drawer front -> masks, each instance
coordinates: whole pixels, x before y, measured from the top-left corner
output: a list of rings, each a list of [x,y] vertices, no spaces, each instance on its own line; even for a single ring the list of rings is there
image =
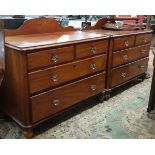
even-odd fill
[[[141,74],[146,72],[147,70],[148,62],[148,58],[146,58],[141,60],[140,60],[133,63],[128,64],[128,65],[117,68],[112,70],[112,84],[111,82],[112,87],[116,86],[124,82],[125,82],[130,79]]]
[[[114,52],[116,50],[124,49],[126,48],[133,47],[134,46],[135,38],[135,36],[129,36],[131,37],[126,37],[118,38],[114,39],[114,43],[113,48]]]
[[[137,47],[131,48],[124,50],[123,50],[113,53],[112,67],[115,67],[126,63],[131,62],[135,60],[141,59],[142,58],[147,57],[149,56],[150,44],[146,44],[148,45],[145,45]]]
[[[152,34],[139,34],[141,35],[137,35],[136,38],[136,45],[146,44],[147,43],[151,42],[152,38]]]
[[[101,40],[103,41],[98,41],[87,43],[81,44],[76,46],[76,58],[81,58],[91,56],[102,53],[107,53],[108,47],[108,40]]]
[[[73,60],[74,55],[73,54],[74,49],[73,46],[68,46],[70,47],[65,47],[59,48],[48,50],[38,52],[30,54],[28,54],[28,68],[29,70],[47,66],[58,64],[65,62],[67,62]]]
[[[30,94],[31,93],[32,93],[58,85],[74,79],[84,76],[100,71],[105,70],[106,64],[106,55],[99,55],[101,56],[96,56],[96,57],[78,61],[71,63],[66,64],[39,71],[31,73],[29,73]]]
[[[64,86],[48,92],[40,95],[35,96],[31,98],[32,112],[32,121],[35,122],[47,117],[51,115],[61,111],[83,100],[89,97],[99,93],[103,91],[105,87],[105,75],[102,73],[92,77],[73,83]]]

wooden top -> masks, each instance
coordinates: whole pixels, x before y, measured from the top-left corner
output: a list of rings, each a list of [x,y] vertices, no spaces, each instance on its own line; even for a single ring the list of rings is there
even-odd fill
[[[94,30],[86,30],[83,32],[95,33],[93,34],[97,33],[95,34],[100,34],[107,35],[113,37],[117,37],[131,35],[136,34],[151,33],[154,31],[150,30],[138,30],[124,31],[115,31],[109,30],[98,29]]]
[[[61,32],[42,34],[35,34],[10,36],[6,36],[5,39],[5,46],[13,48],[17,50],[22,50],[22,51],[38,49],[39,48],[50,47],[64,45],[68,44],[81,42],[86,41],[95,40],[97,39],[108,38],[108,36],[102,34],[96,33],[90,32],[92,33],[87,32],[77,31],[70,31],[68,32]]]

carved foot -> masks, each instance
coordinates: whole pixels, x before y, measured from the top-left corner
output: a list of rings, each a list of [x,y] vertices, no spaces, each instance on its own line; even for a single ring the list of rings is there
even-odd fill
[[[24,136],[29,139],[33,137],[34,134],[32,129],[26,129],[28,130],[24,130],[23,133]]]

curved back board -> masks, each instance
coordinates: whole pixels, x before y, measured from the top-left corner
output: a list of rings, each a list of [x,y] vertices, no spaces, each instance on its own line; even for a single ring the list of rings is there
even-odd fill
[[[103,25],[110,21],[111,23],[115,23],[115,20],[112,18],[107,19],[109,18],[101,18],[101,20],[100,18],[94,26],[87,26],[82,30],[89,30],[100,29],[104,26]]]
[[[59,24],[57,20],[50,18],[34,18],[36,19],[31,19],[24,22],[24,24],[17,29],[11,30],[5,29],[5,36],[23,35],[32,34],[51,33],[56,32],[76,31],[75,30],[74,28],[70,26],[68,27],[64,27]]]

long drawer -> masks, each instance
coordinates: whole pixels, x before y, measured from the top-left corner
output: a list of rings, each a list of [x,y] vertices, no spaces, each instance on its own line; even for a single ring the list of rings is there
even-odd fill
[[[143,58],[145,59],[142,59],[138,61],[131,63],[127,65],[116,68],[112,70],[112,81],[111,83],[112,87],[116,86],[127,81],[128,80],[141,74],[146,72],[147,71],[148,61],[150,59],[146,58]]]
[[[152,38],[152,33],[148,33],[150,34],[141,34],[136,36],[136,43],[134,44],[138,45],[145,44],[151,42]]]
[[[141,59],[142,58],[147,57],[149,56],[150,44],[146,44],[148,45],[144,45],[136,47],[131,48],[124,50],[118,51],[113,53],[112,63],[112,67],[115,67],[126,63],[131,62],[135,60]]]
[[[31,96],[32,115],[32,122],[35,122],[47,117],[51,115],[61,111],[89,97],[99,93],[103,91],[105,87],[105,75],[104,73],[100,73],[100,74],[72,83],[64,86],[45,93],[32,97]]]
[[[100,41],[95,41],[87,43],[83,43],[83,44],[76,45],[76,56],[77,60],[78,58],[82,58],[90,56],[94,56],[94,55],[103,53],[107,53],[108,47],[108,40],[102,40]]]
[[[101,55],[91,58],[70,63],[42,70],[37,71],[35,72],[29,73],[29,83],[30,93],[34,93],[38,91],[40,91],[44,89],[50,88],[50,87],[58,85],[74,79],[84,76],[95,73],[96,72],[105,70],[106,64],[106,53],[105,55]]]
[[[114,43],[113,48],[114,51],[123,49],[127,48],[132,47],[134,46],[135,38],[135,36],[130,36],[128,37],[123,37],[114,39],[114,42],[113,45]]]
[[[69,47],[64,47],[52,49],[40,51],[34,53],[28,54],[27,58],[28,60],[28,68],[29,70],[34,69],[41,68],[39,67],[51,66],[65,62],[67,62],[73,60],[74,56],[74,50],[73,46],[67,46]]]

